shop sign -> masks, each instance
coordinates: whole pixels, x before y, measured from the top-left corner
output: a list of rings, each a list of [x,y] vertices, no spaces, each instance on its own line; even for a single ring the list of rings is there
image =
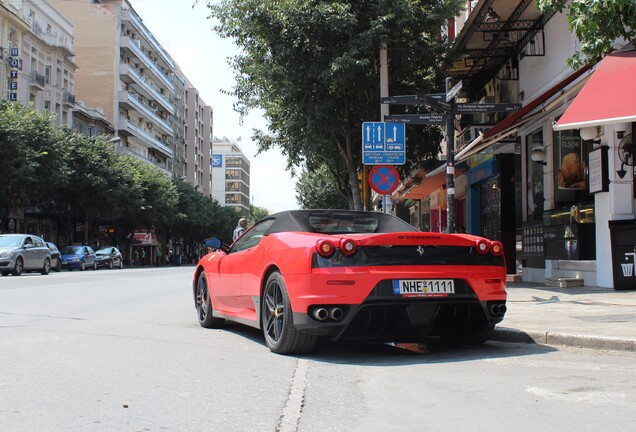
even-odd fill
[[[589,175],[589,193],[605,192],[609,191],[608,160],[608,147],[604,146],[590,152],[588,157]]]

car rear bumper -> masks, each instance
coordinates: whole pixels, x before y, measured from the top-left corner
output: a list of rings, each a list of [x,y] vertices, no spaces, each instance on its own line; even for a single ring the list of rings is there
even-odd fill
[[[414,341],[435,336],[457,336],[478,333],[489,326],[493,326],[504,318],[506,307],[505,272],[498,268],[488,268],[480,267],[449,272],[448,267],[445,271],[421,273],[402,269],[398,271],[366,272],[364,276],[349,273],[335,274],[315,274],[291,277],[285,276],[293,309],[294,325],[298,330],[336,340]],[[453,274],[455,292],[450,294],[407,297],[394,294],[392,286],[393,279],[449,279],[449,274]]]
[[[308,313],[294,312],[294,326],[300,331],[336,340],[412,342],[433,337],[463,336],[477,333],[500,322],[503,318],[503,314],[493,316],[489,311],[489,304],[505,305],[505,301],[493,302],[481,302],[475,299],[456,299],[444,301],[440,300],[422,302],[408,301],[367,301],[360,305],[338,305],[334,306],[342,309],[342,317],[338,322],[331,318],[332,313],[323,321],[318,320],[312,312]],[[334,311],[333,307],[326,307],[329,312]]]

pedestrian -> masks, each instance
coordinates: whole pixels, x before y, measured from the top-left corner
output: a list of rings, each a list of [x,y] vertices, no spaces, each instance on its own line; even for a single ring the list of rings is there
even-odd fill
[[[238,222],[238,226],[234,229],[233,234],[233,241],[236,241],[243,233],[246,229],[247,223],[247,221],[245,217],[241,217]]]
[[[161,262],[161,249],[158,245],[155,249],[155,253],[156,263],[155,261],[156,266],[159,266]]]
[[[145,266],[145,262],[146,256],[145,248],[143,246],[141,249],[140,260],[140,264],[142,267]]]

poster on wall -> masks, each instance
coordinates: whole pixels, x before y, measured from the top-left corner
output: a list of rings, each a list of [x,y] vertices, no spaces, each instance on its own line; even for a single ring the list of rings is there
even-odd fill
[[[585,189],[585,163],[582,157],[582,142],[578,130],[567,130],[559,133],[559,139],[557,148],[558,152],[556,172],[557,172],[557,185],[558,189],[575,190]]]
[[[554,152],[555,168],[554,173],[555,195],[555,203],[570,203],[582,199],[587,194],[585,174],[586,168],[586,162],[583,156],[583,144],[578,130],[567,130],[554,133]]]

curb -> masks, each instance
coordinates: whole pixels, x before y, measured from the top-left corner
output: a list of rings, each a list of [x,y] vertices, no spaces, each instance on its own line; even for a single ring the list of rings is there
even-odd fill
[[[510,328],[496,328],[490,340],[503,342],[524,343],[533,343],[547,345],[555,345],[585,348],[627,351],[636,351],[636,339],[632,339],[591,335],[587,335],[553,332],[540,332],[536,331],[532,332],[525,332],[521,330]]]

